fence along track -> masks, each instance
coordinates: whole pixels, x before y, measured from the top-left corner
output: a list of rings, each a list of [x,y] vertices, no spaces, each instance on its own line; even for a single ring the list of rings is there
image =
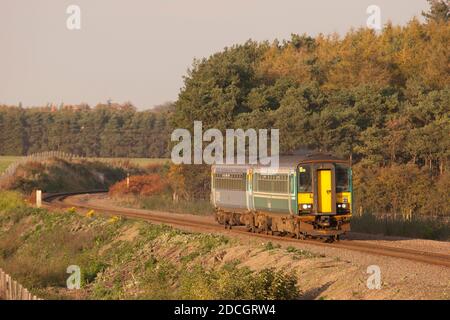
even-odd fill
[[[7,300],[42,300],[34,295],[16,281],[11,278],[11,276],[6,273],[0,268],[0,299]]]

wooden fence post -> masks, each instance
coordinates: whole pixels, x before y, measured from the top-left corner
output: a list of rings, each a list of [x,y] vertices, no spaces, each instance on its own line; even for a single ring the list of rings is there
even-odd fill
[[[0,268],[0,299],[11,300],[42,300],[37,297],[33,295],[25,288],[19,283],[13,279]]]
[[[11,278],[8,274],[7,279],[7,295],[6,295],[8,300],[12,300],[12,283]]]
[[[5,282],[5,273],[0,268],[0,297],[4,296],[5,294],[5,290],[4,286]]]

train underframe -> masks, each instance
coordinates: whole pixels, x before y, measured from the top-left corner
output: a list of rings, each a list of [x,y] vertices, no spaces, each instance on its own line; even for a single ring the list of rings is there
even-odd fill
[[[298,239],[315,238],[323,238],[329,241],[335,241],[339,240],[340,236],[350,231],[350,220],[351,214],[333,215],[326,214],[316,215],[293,215],[267,212],[231,211],[220,209],[216,209],[215,217],[217,222],[223,225],[227,228],[234,226],[246,226],[248,231],[252,232],[294,237]]]

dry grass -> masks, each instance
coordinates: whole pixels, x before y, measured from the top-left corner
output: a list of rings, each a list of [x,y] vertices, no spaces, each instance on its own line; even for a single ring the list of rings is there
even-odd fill
[[[103,162],[111,163],[118,162],[124,162],[128,161],[132,164],[140,167],[144,167],[155,164],[164,164],[170,161],[169,159],[159,158],[88,158],[88,160],[97,160]],[[18,156],[0,156],[0,174],[12,163],[19,160],[24,157]]]

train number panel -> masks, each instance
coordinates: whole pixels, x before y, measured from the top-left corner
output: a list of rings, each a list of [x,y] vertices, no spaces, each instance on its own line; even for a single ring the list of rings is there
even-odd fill
[[[352,212],[352,173],[347,161],[325,154],[312,154],[303,156],[284,156],[280,158],[279,168],[275,170],[269,167],[254,165],[212,165],[211,180],[211,200],[216,209],[216,220],[227,227],[238,225],[245,225],[250,231],[292,236],[299,238],[312,237],[320,237],[336,240],[341,235],[350,230],[350,219]]]

